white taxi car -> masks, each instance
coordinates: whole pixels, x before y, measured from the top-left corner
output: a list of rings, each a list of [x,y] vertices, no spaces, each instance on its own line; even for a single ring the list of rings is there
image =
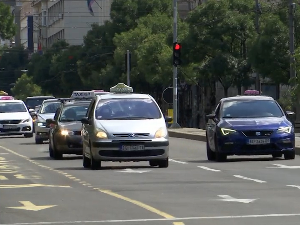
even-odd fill
[[[169,140],[166,122],[173,120],[169,116],[165,119],[158,105],[153,97],[147,94],[138,94],[134,93],[132,88],[122,83],[120,83],[110,89],[110,93],[103,95],[96,95],[89,107],[87,114],[81,121],[83,125],[81,133],[83,140],[83,165],[85,168],[90,167],[93,169],[100,169],[102,161],[115,161],[119,162],[126,161],[149,161],[150,166],[158,166],[164,168],[168,167],[169,147]]]
[[[23,135],[26,137],[33,137],[33,122],[30,114],[26,106],[23,101],[19,100],[0,100],[0,135]]]

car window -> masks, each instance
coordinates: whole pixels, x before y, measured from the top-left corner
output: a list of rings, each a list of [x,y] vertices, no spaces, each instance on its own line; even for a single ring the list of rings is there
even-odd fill
[[[0,106],[0,113],[10,113],[23,112],[27,112],[27,110],[24,104],[20,102],[8,102],[2,103],[1,101]]]
[[[112,99],[108,100],[99,101],[95,110],[95,115],[96,119],[100,120],[104,120],[111,119],[109,120],[118,119],[158,119],[162,117],[162,115],[158,107],[153,100],[149,99]]]
[[[80,105],[74,106],[74,105],[72,106],[67,106],[63,108],[61,113],[60,116],[59,121],[63,122],[76,121],[80,121],[84,116],[85,118],[89,105]]]
[[[50,98],[29,98],[31,99],[26,99],[25,103],[28,108],[33,109],[37,106],[40,105],[42,105],[43,101],[48,99]]]
[[[39,111],[41,115],[42,114],[51,113],[55,113],[56,111],[59,107],[61,103],[59,102],[47,102],[49,103],[44,103]]]
[[[236,101],[227,101],[223,103],[223,105],[221,115],[224,118],[251,118],[272,117],[281,117],[284,115],[282,111],[276,101],[272,100],[238,100]]]

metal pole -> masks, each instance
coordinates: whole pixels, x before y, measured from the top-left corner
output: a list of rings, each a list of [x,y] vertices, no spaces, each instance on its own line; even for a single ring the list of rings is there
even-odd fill
[[[255,7],[256,11],[255,9],[256,14],[255,21],[255,25],[257,33],[260,34],[260,26],[259,19],[260,15],[259,15],[261,11],[260,7],[259,2],[258,0],[255,0]],[[261,83],[260,74],[258,73],[256,73],[256,91],[257,89],[260,93],[261,91]]]
[[[295,50],[295,33],[294,22],[295,6],[296,6],[294,2],[293,4],[293,0],[289,0],[289,36],[290,42],[289,40],[290,56],[290,78],[292,78],[296,77],[295,68],[295,56],[294,58]]]
[[[127,85],[130,86],[130,52],[131,51],[127,50]]]
[[[178,93],[177,84],[177,67],[173,65],[173,122],[170,128],[180,128],[180,126],[178,123],[178,101],[177,97]],[[177,0],[173,0],[173,43],[177,42]]]

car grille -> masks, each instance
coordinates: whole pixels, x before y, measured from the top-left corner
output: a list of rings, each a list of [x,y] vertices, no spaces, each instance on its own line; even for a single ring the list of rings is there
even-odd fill
[[[135,137],[139,138],[146,137],[147,137],[151,134],[147,133],[121,133],[117,134],[112,134],[116,137],[128,138]]]
[[[0,120],[0,124],[18,124],[23,120]]]
[[[271,130],[254,130],[249,131],[242,131],[243,134],[248,137],[267,137],[272,135],[273,131]]]

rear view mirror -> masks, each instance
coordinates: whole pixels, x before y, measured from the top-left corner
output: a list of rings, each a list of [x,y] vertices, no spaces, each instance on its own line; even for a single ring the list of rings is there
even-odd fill
[[[294,112],[290,111],[286,111],[286,115],[289,120],[293,123],[295,122],[296,118],[296,114]]]

